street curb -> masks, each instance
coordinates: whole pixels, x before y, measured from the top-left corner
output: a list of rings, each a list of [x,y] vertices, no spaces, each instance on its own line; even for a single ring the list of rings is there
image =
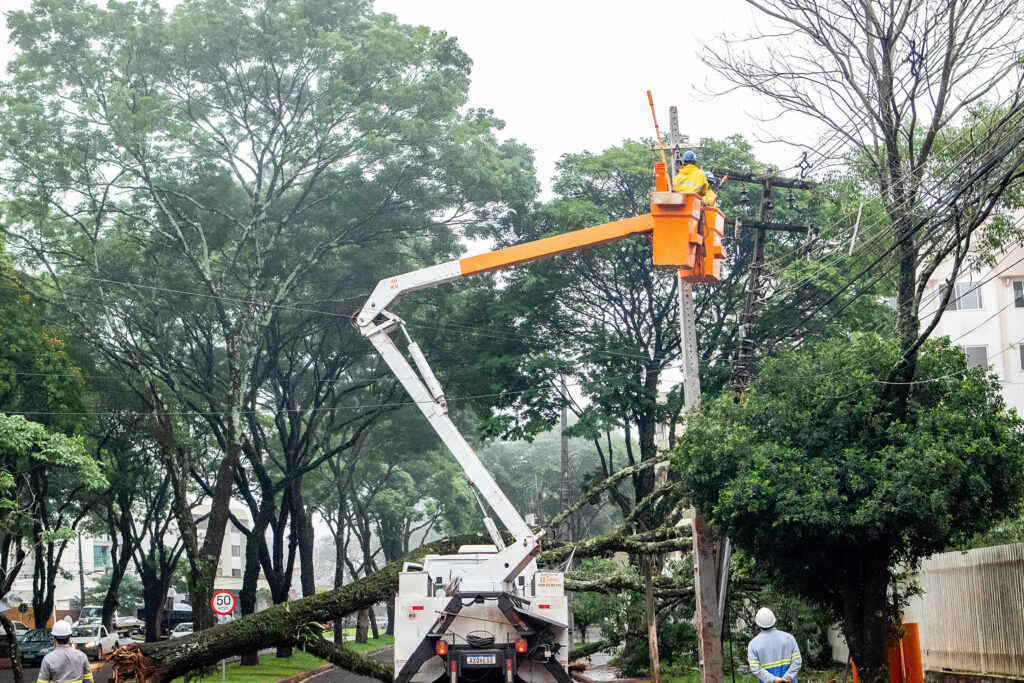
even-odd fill
[[[305,671],[290,677],[278,680],[277,683],[300,683],[335,668],[333,664],[327,664],[317,668]]]

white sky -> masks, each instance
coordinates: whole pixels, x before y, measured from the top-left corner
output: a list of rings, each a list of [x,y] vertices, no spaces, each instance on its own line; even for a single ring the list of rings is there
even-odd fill
[[[759,127],[749,114],[763,114],[761,102],[744,92],[708,100],[694,90],[715,86],[716,76],[705,71],[698,60],[699,41],[752,26],[755,17],[743,0],[723,0],[698,8],[695,3],[640,0],[624,3],[571,0],[522,0],[502,3],[477,0],[376,0],[376,10],[394,13],[405,23],[425,24],[455,36],[474,62],[469,105],[493,109],[507,124],[505,132],[536,150],[539,180],[547,189],[558,157],[565,152],[598,151],[630,138],[653,137],[653,127],[645,92],[652,89],[662,130],[667,131],[669,104],[679,106],[681,132],[694,140],[740,133],[753,142]],[[756,145],[757,155],[785,169],[799,158],[793,149],[780,145]],[[809,142],[806,127],[791,121],[781,129],[796,141]],[[773,123],[773,133],[781,132]]]
[[[744,92],[706,99],[697,90],[723,85],[703,69],[697,56],[700,40],[712,40],[721,33],[743,31],[755,23],[754,15],[744,0],[723,0],[697,9],[693,3],[638,0],[628,3],[571,0],[521,0],[501,3],[482,0],[376,0],[376,10],[395,13],[403,23],[424,24],[455,36],[474,62],[469,105],[492,109],[507,124],[503,133],[535,149],[539,179],[547,191],[558,157],[565,152],[599,151],[629,138],[653,137],[653,127],[645,93],[652,89],[662,130],[667,130],[669,104],[679,106],[681,131],[693,140],[741,133],[754,143],[756,155],[784,169],[794,164],[799,155],[786,145],[755,144],[761,127],[752,116],[769,112],[759,100]],[[773,122],[772,133],[797,142],[812,142],[815,138],[799,121]],[[0,36],[0,65],[5,65],[12,53],[4,16]],[[0,10],[28,9],[31,0],[0,0]],[[176,0],[160,0],[168,7]]]

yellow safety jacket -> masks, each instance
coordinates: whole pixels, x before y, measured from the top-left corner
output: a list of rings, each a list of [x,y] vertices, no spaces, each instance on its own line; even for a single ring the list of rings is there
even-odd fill
[[[676,192],[684,192],[695,193],[704,198],[710,191],[710,187],[705,173],[694,164],[690,163],[683,166],[676,175],[673,185]]]

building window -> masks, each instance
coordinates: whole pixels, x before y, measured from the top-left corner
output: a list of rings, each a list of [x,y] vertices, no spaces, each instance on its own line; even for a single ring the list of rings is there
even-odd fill
[[[1013,282],[1014,302],[1016,308],[1024,308],[1024,280],[1018,280]]]
[[[110,567],[110,550],[109,546],[101,545],[94,545],[94,558],[93,562],[94,568],[106,568]]]
[[[1024,370],[1024,344],[1020,344],[1019,347],[1019,352],[1021,367],[1022,370]]]
[[[241,557],[241,546],[236,544],[231,546],[231,551],[232,557]]]
[[[232,568],[231,572],[231,576],[235,578],[237,578],[241,576],[241,569],[239,568]]]
[[[963,349],[966,355],[969,368],[981,367],[988,368],[987,351],[987,346],[964,346]]]
[[[953,294],[946,307],[947,311],[981,310],[982,306],[982,301],[980,283],[956,283]]]

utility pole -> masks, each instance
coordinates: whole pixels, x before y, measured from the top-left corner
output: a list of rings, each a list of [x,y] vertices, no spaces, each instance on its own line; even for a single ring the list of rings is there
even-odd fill
[[[721,641],[722,627],[718,612],[717,560],[718,556],[718,541],[700,514],[695,509],[692,522],[696,613],[695,617],[698,643],[701,683],[722,683],[724,676]],[[699,411],[701,399],[696,328],[696,319],[692,285],[678,276],[681,344],[684,376],[683,382],[684,406],[687,412]],[[674,179],[677,160],[675,152],[681,143],[677,107],[670,107],[670,144],[675,148],[672,161],[671,175]],[[654,651],[652,645],[652,682],[657,683]],[[648,611],[653,608],[653,595],[648,585]],[[645,584],[650,579],[645,574]]]
[[[764,261],[764,248],[768,231],[781,231],[807,234],[810,230],[816,233],[816,229],[794,224],[768,222],[769,213],[774,206],[772,199],[772,187],[789,188],[792,203],[792,189],[809,190],[816,186],[812,181],[776,176],[771,172],[761,175],[725,169],[714,169],[714,173],[728,177],[730,181],[760,185],[762,189],[757,221],[741,221],[735,218],[732,225],[739,223],[742,227],[756,229],[752,260],[749,269],[743,312],[740,319],[738,352],[733,377],[733,385],[738,397],[750,379],[755,350],[754,328],[758,313],[757,309]]]
[[[86,605],[84,567],[82,540],[82,534],[80,530],[78,533],[78,550],[79,572],[79,585],[80,597],[79,614]]]
[[[569,449],[567,432],[568,424],[568,394],[564,374],[561,378],[561,392],[563,401],[561,412],[560,434],[561,468],[560,511],[568,510],[572,503],[571,496],[571,487],[569,465]],[[560,528],[560,535],[564,541],[572,541],[571,520],[567,520]]]

